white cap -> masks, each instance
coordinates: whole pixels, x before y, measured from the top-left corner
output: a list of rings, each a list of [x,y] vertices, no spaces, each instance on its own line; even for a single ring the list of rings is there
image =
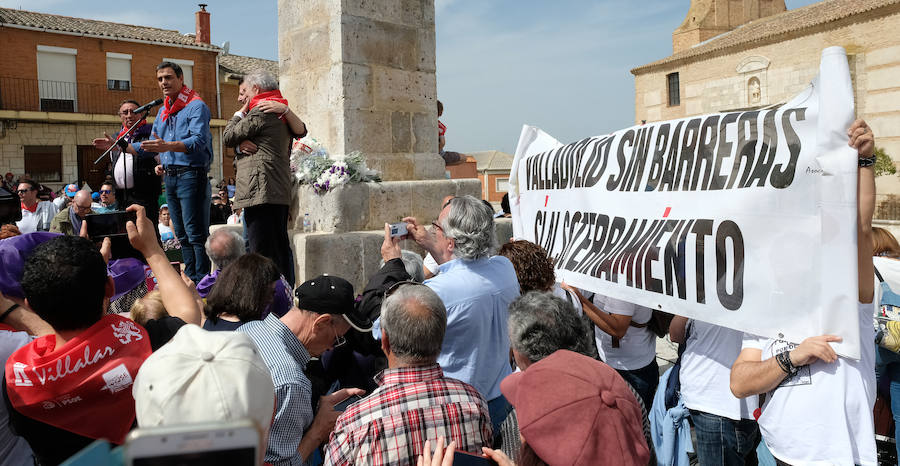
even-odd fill
[[[166,426],[195,423],[252,419],[258,424],[262,432],[268,431],[273,417],[275,404],[274,387],[270,373],[252,340],[245,334],[237,332],[207,331],[195,325],[184,325],[170,341],[146,359],[135,378],[133,389],[138,425],[142,427]]]

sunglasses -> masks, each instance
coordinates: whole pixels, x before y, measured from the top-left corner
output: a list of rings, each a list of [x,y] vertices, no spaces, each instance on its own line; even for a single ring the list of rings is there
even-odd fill
[[[32,190],[30,189],[20,189],[16,191],[18,195],[19,194],[23,194],[28,192]]]
[[[108,190],[102,190],[98,192],[100,192],[100,194],[110,194],[114,191]]]

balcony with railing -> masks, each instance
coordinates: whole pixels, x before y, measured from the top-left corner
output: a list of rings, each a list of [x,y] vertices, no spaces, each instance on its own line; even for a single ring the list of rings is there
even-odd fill
[[[142,104],[162,96],[158,87],[132,87],[128,81],[112,81],[106,84],[80,83],[7,77],[0,76],[0,110],[59,112],[91,114],[116,114],[122,101],[128,99],[134,100]]]

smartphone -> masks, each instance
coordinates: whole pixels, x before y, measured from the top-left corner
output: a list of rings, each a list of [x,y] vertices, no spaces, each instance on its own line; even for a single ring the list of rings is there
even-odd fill
[[[362,397],[358,395],[353,395],[348,398],[335,405],[334,410],[343,412],[351,405],[362,399]]]
[[[133,431],[128,435],[124,448],[125,464],[131,466],[160,466],[164,465],[201,466],[226,464],[238,466],[257,466],[261,464],[264,448],[260,431],[250,419],[226,423],[204,423],[152,428],[140,428]]]
[[[390,224],[391,237],[403,236],[408,234],[407,225],[405,222],[394,223]]]
[[[497,463],[493,460],[482,455],[477,455],[469,452],[458,450],[454,450],[454,459],[452,464],[455,466],[497,466]]]
[[[182,271],[181,264],[180,262],[174,261],[172,262],[170,262],[170,264],[176,272],[177,273],[180,275]]]
[[[127,236],[126,223],[129,221],[136,222],[136,212],[132,211],[129,212],[119,211],[117,212],[112,212],[96,214],[89,214],[85,216],[84,221],[87,222],[87,228],[88,236],[93,240],[100,240],[105,237]]]

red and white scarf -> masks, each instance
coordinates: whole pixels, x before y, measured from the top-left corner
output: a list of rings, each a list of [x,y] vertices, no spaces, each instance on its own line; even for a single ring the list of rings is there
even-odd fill
[[[105,438],[120,445],[135,421],[135,404],[132,394],[133,380],[143,362],[152,353],[147,331],[131,320],[117,315],[107,315],[60,348],[56,348],[56,335],[49,335],[38,338],[13,353],[6,362],[5,373],[8,396],[13,407],[21,414],[44,423],[90,438]]]
[[[173,99],[166,97],[164,101],[164,106],[163,110],[160,114],[160,118],[164,121],[170,116],[175,114],[184,108],[187,104],[196,100],[202,100],[200,96],[193,89],[183,86],[178,95]]]
[[[142,119],[139,124],[134,127],[131,131],[131,133],[133,133],[139,129],[141,127],[146,124],[147,124],[146,119]],[[116,140],[122,137],[127,131],[128,133],[128,128],[124,126],[114,139],[115,140]]]
[[[251,98],[248,108],[248,112],[261,102],[269,100],[279,102],[285,105],[288,105],[288,101],[283,97],[278,89],[270,91],[262,92]],[[280,120],[284,122],[285,120],[284,114],[279,116]]]

